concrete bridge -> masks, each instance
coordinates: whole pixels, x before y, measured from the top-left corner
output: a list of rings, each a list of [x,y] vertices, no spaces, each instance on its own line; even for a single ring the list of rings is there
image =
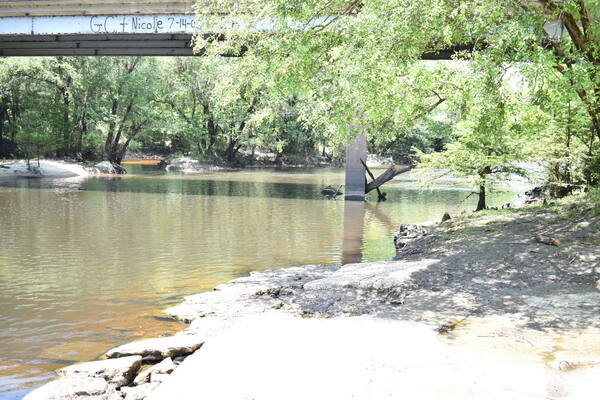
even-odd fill
[[[194,54],[191,45],[192,32],[197,27],[192,7],[194,0],[121,0],[0,0],[0,56],[76,56],[123,55],[190,56]]]
[[[124,56],[128,55],[157,56],[190,56],[195,55],[191,46],[192,33],[202,30],[201,22],[195,19],[193,8],[194,0],[42,0],[0,0],[0,56]],[[421,58],[434,60],[449,59],[458,50],[466,50],[470,46],[454,46],[442,51],[423,54]]]

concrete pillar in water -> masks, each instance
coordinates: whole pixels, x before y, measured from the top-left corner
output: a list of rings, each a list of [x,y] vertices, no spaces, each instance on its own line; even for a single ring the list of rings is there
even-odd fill
[[[358,263],[362,261],[363,242],[364,230],[365,202],[351,201],[346,201],[344,204],[344,232],[342,254],[342,264],[344,265],[350,263]]]
[[[365,134],[359,134],[354,142],[349,145],[346,150],[345,183],[345,200],[364,201],[365,199],[365,184],[366,180],[365,175],[365,169],[361,161],[361,159],[366,162],[367,144],[367,140]]]

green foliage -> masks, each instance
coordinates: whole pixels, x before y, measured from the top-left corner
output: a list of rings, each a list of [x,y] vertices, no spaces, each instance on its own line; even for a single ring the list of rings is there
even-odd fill
[[[440,0],[373,0],[369,1],[339,0],[323,2],[308,0],[250,0],[227,2],[199,0],[196,11],[213,31],[223,33],[220,38],[197,36],[196,47],[214,56],[243,53],[242,63],[260,80],[271,82],[281,91],[309,101],[308,113],[301,114],[305,121],[323,131],[334,149],[340,149],[359,132],[368,133],[371,150],[387,152],[405,152],[403,145],[414,143],[423,158],[422,166],[443,167],[468,177],[477,185],[485,185],[506,174],[523,172],[516,163],[532,157],[546,166],[553,191],[561,195],[583,185],[598,184],[597,165],[600,137],[600,2],[596,0],[542,0],[456,1]],[[461,46],[470,50],[455,55],[455,61],[434,63],[419,61],[423,57],[454,46]],[[455,141],[430,129],[423,135],[420,127],[431,125],[439,113],[445,113]],[[436,144],[432,136],[447,145],[444,155],[425,156]]]
[[[156,153],[193,154],[201,159],[236,162],[241,153],[248,153],[258,149],[277,152],[315,153],[317,145],[324,146],[324,138],[315,130],[298,119],[304,103],[291,96],[285,96],[260,80],[255,80],[237,59],[193,58],[64,58],[8,59],[0,61],[0,152],[2,156],[27,156],[40,153],[44,156],[69,156],[103,158],[119,163],[129,147],[138,151]]]

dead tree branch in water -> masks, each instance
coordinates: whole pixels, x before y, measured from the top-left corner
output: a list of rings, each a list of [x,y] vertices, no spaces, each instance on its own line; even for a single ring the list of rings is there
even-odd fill
[[[360,161],[368,174],[374,182],[375,178],[375,177],[366,164],[361,158]],[[385,201],[386,199],[386,192],[382,193],[379,188],[379,187],[376,188],[378,195],[378,201]],[[365,195],[367,193],[366,188],[368,185],[367,183],[365,186]]]
[[[403,168],[397,169],[394,164],[383,173],[372,181],[367,184],[365,188],[365,194],[370,192],[370,191],[378,189],[382,185],[387,182],[391,180],[396,176],[403,173],[408,172],[416,167],[413,165]]]

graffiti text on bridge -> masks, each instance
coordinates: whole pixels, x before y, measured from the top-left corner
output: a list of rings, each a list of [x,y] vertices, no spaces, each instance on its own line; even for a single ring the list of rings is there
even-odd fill
[[[191,33],[195,28],[195,23],[194,16],[189,15],[168,16],[170,15],[160,16],[95,16],[89,17],[89,24],[90,30],[94,33],[108,34],[113,33],[167,33],[182,32]]]

